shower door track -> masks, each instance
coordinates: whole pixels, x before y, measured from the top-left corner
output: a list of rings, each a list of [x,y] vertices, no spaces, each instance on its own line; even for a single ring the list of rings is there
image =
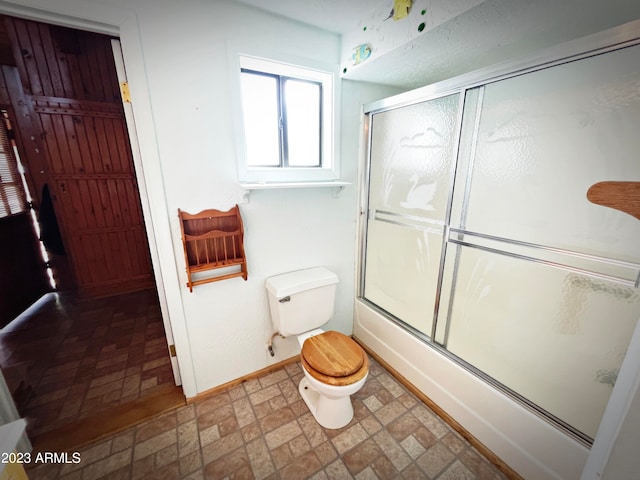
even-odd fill
[[[601,257],[563,249],[485,234],[450,227],[448,231],[461,235],[466,235],[534,249],[544,251],[556,253],[597,262],[611,266],[617,266],[636,270],[634,280],[606,274],[526,255],[519,254],[466,241],[450,238],[446,240],[451,243],[505,256],[538,263],[563,270],[617,283],[635,288],[638,288],[638,282],[640,279],[640,264],[636,263]]]

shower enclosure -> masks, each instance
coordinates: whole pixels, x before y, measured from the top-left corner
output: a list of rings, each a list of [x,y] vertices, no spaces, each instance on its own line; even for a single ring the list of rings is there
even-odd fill
[[[640,221],[629,215],[588,202],[585,194],[591,185],[606,180],[640,181],[640,45],[630,41],[576,55],[564,56],[484,78],[469,77],[428,87],[364,107],[368,140],[364,179],[359,301],[366,306],[586,446],[594,438],[640,312]]]

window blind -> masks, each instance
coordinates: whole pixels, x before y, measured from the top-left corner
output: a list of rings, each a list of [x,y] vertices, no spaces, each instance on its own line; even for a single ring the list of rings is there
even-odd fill
[[[21,177],[18,166],[18,161],[7,131],[6,119],[4,117],[0,123],[0,218],[2,218],[26,211],[27,207],[26,197]]]

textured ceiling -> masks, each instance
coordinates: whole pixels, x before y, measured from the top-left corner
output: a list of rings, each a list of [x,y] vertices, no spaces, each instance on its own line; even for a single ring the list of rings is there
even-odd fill
[[[392,0],[236,0],[238,1],[272,13],[286,17],[333,32],[342,34],[357,28],[360,18],[382,4],[393,4]]]
[[[365,62],[348,71],[344,78],[390,85],[410,89],[422,86],[490,65],[534,53],[538,50],[626,23],[640,18],[640,1],[635,0],[519,0],[486,0],[404,43],[390,52]],[[361,28],[361,20],[372,12],[393,4],[392,0],[237,0],[264,10],[344,35]],[[425,4],[430,11],[444,10],[451,2],[461,4],[466,0],[415,0],[413,6]]]

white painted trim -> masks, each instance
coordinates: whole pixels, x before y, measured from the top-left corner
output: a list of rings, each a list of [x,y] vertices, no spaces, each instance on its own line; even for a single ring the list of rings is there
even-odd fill
[[[119,27],[133,12],[121,9],[116,9],[102,5],[90,4],[81,0],[50,0],[43,6],[44,1],[30,0],[11,1],[5,0],[0,0],[0,13],[26,19],[57,25],[111,35],[119,35]]]
[[[162,268],[158,254],[158,248],[156,243],[147,186],[145,182],[144,166],[143,165],[138,142],[136,124],[131,103],[123,102],[123,106],[135,170],[138,179],[138,184],[147,238],[153,267],[155,282],[159,300],[167,343],[167,349],[169,353],[169,346],[175,343],[169,315],[167,309],[167,302],[163,279],[161,274]],[[128,83],[120,41],[116,39],[111,40],[118,80],[121,83]],[[182,384],[177,356],[170,356],[171,364],[176,386]]]
[[[0,369],[0,425],[5,425],[19,420],[20,416],[15,405],[12,395],[4,378],[5,377]],[[26,453],[32,451],[32,446],[26,432],[23,430],[19,437],[16,445],[14,445],[18,451]],[[7,450],[0,449],[0,453],[7,452]]]
[[[172,233],[163,180],[153,116],[150,102],[143,51],[137,17],[134,11],[123,8],[110,7],[80,0],[46,0],[46,6],[42,6],[43,1],[33,0],[22,0],[14,2],[0,0],[0,13],[63,26],[113,35],[120,37],[124,66],[126,70],[132,98],[132,112],[136,119],[135,133],[137,137],[141,163],[144,167],[144,172],[136,172],[138,181],[146,187],[148,205],[155,207],[150,212],[156,242],[157,258],[175,259]],[[174,296],[166,296],[166,312],[170,320],[176,348],[184,394],[188,399],[198,394],[183,304],[180,294],[181,288],[178,267],[174,261],[174,268],[162,268],[160,272],[164,292],[175,292]]]
[[[602,478],[615,442],[624,424],[634,398],[639,394],[640,388],[640,322],[637,323],[615,384],[601,421],[598,431],[585,467],[582,473],[581,480],[592,480]]]
[[[180,241],[173,237],[163,178],[154,119],[149,94],[144,58],[136,15],[131,14],[120,26],[120,40],[132,101],[132,108],[136,121],[136,130],[142,163],[144,167],[143,178],[138,179],[146,184],[149,204],[153,206],[151,213],[159,259],[175,259],[174,241]],[[160,273],[165,292],[174,294],[166,296],[168,314],[172,327],[183,388],[186,397],[192,397],[198,393],[184,309],[180,292],[185,286],[181,284],[177,264],[168,260]],[[177,210],[175,216],[177,222]]]
[[[26,421],[23,419],[19,419],[5,424],[0,424],[0,452],[3,456],[3,460],[0,464],[0,478],[7,478],[11,479],[15,478],[13,475],[9,476],[3,473],[8,464],[19,462],[9,462],[4,456],[16,451],[19,447],[20,441],[24,438],[26,427]]]

